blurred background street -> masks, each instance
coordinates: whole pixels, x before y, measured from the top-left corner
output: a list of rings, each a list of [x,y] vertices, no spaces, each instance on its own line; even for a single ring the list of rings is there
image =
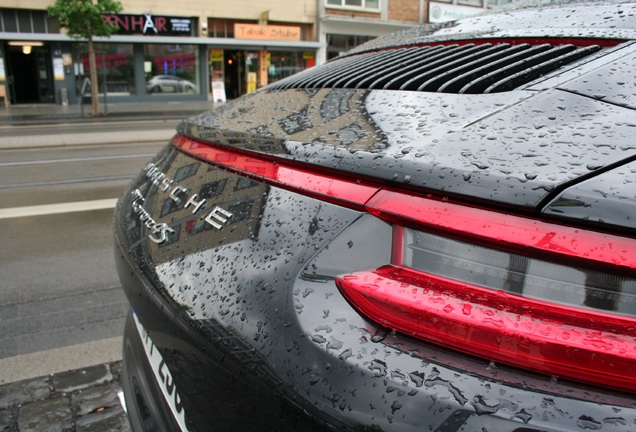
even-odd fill
[[[102,406],[103,415],[95,417],[91,410],[84,412],[94,416],[91,425],[103,422],[104,430],[119,430],[126,422],[121,409],[117,408],[118,415],[113,418],[112,404],[120,405],[117,395],[123,326],[128,304],[118,279],[113,258],[112,215],[117,200],[126,185],[171,137],[180,119],[212,108],[212,104],[196,102],[167,104],[124,104],[108,115],[94,119],[81,116],[78,110],[60,106],[15,107],[0,112],[0,285],[0,430],[36,430],[43,425],[77,423],[77,394],[71,395],[69,391],[90,391]],[[32,404],[28,411],[22,405]]]

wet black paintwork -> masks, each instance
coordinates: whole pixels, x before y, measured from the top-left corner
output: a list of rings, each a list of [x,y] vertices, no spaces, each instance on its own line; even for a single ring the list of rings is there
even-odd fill
[[[528,85],[526,89],[498,94],[468,95],[406,91],[334,89],[261,90],[203,115],[190,118],[179,126],[180,133],[215,143],[251,150],[310,164],[316,169],[337,170],[355,178],[362,178],[411,190],[530,213],[538,212],[565,189],[595,176],[602,168],[620,166],[636,156],[634,111],[636,92],[631,74],[636,66],[636,45],[628,40]],[[599,6],[579,5],[575,8],[552,9],[533,11],[489,15],[444,25],[431,35],[431,29],[414,30],[366,44],[354,53],[395,44],[405,46],[453,39],[506,37],[603,38],[624,40],[636,37],[636,18],[632,5],[610,4]],[[529,25],[529,21],[542,23],[540,28]],[[612,212],[611,204],[603,211]],[[412,35],[422,30],[423,36]]]
[[[601,224],[636,229],[636,162],[633,161],[625,165],[606,172],[566,190],[547,206],[545,213],[580,220],[589,220]]]
[[[250,187],[258,213],[221,230],[196,230],[191,209],[177,208],[159,219],[178,231],[178,240],[163,246],[147,241],[148,229],[135,218],[126,199],[120,201],[115,231],[121,249],[117,255],[118,268],[132,306],[165,359],[182,397],[191,430],[236,430],[236,423],[253,430],[422,430],[476,430],[485,427],[500,431],[562,431],[586,421],[598,422],[608,430],[622,430],[636,421],[632,398],[550,381],[551,379],[491,365],[391,333],[359,316],[339,293],[332,278],[337,274],[377,267],[389,261],[391,227],[372,217],[257,183]],[[225,187],[213,204],[240,200],[243,189],[236,190],[239,176],[203,165],[169,147],[155,161],[166,174],[189,173],[179,183],[186,186],[225,178]],[[144,382],[146,405],[167,409],[151,383],[135,333],[130,326],[125,338],[128,354],[126,380]],[[138,188],[146,198],[145,206],[154,215],[160,215],[164,194],[143,173],[126,193]]]
[[[455,353],[391,332],[361,317],[340,295],[333,276],[377,267],[390,261],[391,227],[373,217],[242,178],[186,156],[169,146],[154,159],[158,169],[190,191],[207,197],[208,204],[198,212],[174,203],[142,172],[119,202],[115,217],[116,259],[122,283],[132,306],[168,365],[181,396],[191,431],[276,430],[514,431],[519,432],[582,430],[627,431],[636,428],[636,404],[633,396],[559,381]],[[521,91],[492,95],[458,95],[334,89],[273,91],[265,89],[182,123],[178,132],[194,138],[310,165],[314,169],[408,190],[537,215],[546,204],[547,214],[611,229],[633,230],[633,218],[626,212],[608,220],[601,215],[634,198],[631,186],[634,179],[633,111],[629,97],[597,97],[578,71],[567,71]],[[156,411],[154,419],[159,423],[167,408],[149,373],[136,329],[129,323],[125,335],[126,357],[125,385],[133,419],[141,405],[130,396],[137,381],[141,400]],[[175,232],[160,246],[148,240],[149,231],[131,207],[129,197],[136,188],[143,195],[145,208],[157,223],[167,223]],[[233,209],[236,216],[220,231],[205,225],[204,216],[214,204]],[[462,38],[492,18],[479,18],[471,24],[460,24]],[[480,35],[513,34],[512,28],[493,24]],[[632,49],[627,43],[611,51],[615,62]],[[629,37],[632,27],[612,29],[614,37]],[[598,68],[603,56],[590,60],[589,73]],[[584,36],[602,34],[590,26]],[[585,13],[574,13],[572,20],[581,20]],[[451,38],[445,30],[438,37]]]
[[[636,83],[633,79],[633,72],[636,67],[636,44],[629,42],[625,49],[618,50],[617,54],[620,56],[607,64],[602,64],[597,68],[582,73],[575,79],[559,86],[561,89],[594,98],[610,104],[636,109]],[[601,57],[601,61],[606,60]]]
[[[457,95],[386,91],[308,90],[264,91],[239,100],[209,114],[192,118],[180,126],[180,132],[195,138],[263,153],[313,165],[320,169],[345,171],[346,175],[428,193],[505,207],[516,207],[518,211],[533,212],[565,186],[594,175],[599,168],[623,163],[636,155],[632,137],[636,129],[633,110],[557,89],[538,92],[518,92],[490,95]],[[336,112],[328,102],[332,100],[339,100]],[[269,111],[261,110],[261,106],[274,107]]]

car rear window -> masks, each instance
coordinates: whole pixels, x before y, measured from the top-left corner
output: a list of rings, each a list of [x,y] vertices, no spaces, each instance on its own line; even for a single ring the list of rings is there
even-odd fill
[[[479,94],[510,91],[533,81],[564,66],[572,63],[601,49],[601,44],[552,43],[533,40],[524,44],[517,40],[471,43],[451,43],[398,48],[364,53],[334,60],[321,67],[311,69],[271,85],[268,89],[309,88],[389,89],[431,92]]]

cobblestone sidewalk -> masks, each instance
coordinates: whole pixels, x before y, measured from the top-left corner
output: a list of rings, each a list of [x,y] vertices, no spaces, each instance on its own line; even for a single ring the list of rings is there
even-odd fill
[[[8,384],[0,386],[0,432],[94,432],[131,431],[128,421],[117,394],[122,390],[119,384],[121,361],[108,364],[101,365]]]

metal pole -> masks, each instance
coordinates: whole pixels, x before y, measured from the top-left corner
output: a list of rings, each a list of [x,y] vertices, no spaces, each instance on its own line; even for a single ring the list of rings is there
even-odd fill
[[[102,60],[104,91],[104,108],[106,117],[108,115],[107,98],[107,81],[106,76],[107,76],[106,72],[105,61],[105,53],[102,53]]]

